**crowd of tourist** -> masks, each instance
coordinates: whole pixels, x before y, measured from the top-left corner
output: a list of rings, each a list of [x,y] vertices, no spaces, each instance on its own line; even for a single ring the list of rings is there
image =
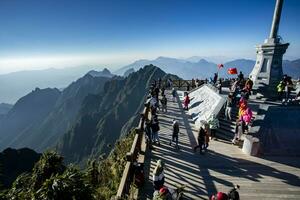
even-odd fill
[[[231,80],[229,93],[226,100],[224,119],[230,121],[235,120],[235,133],[231,143],[236,144],[241,140],[242,135],[247,132],[251,123],[253,115],[252,109],[249,106],[249,100],[252,92],[253,82],[250,78],[245,78],[241,71],[236,78]],[[166,88],[171,89],[171,97],[170,101],[177,102],[178,96],[176,89],[173,86],[173,82],[169,79],[162,83],[161,78],[151,84],[149,97],[148,101],[150,105],[151,115],[151,119],[146,121],[145,131],[150,147],[154,144],[160,145],[159,131],[160,129],[157,112],[167,113],[168,109],[168,100],[165,93]],[[219,126],[219,118],[213,114],[205,121],[201,121],[201,125],[198,132],[197,139],[197,145],[193,147],[194,153],[199,149],[202,156],[208,149],[210,140],[216,139],[216,133]],[[169,188],[164,185],[165,181],[164,170],[165,165],[162,160],[158,160],[153,173],[154,195],[153,199],[176,199],[183,192],[177,189],[175,190]],[[277,86],[278,98],[280,100],[288,102],[290,99],[290,95],[294,84],[289,76],[285,75]],[[169,145],[171,146],[175,143],[175,148],[179,150],[179,137],[180,130],[179,121],[174,118],[172,124],[172,133],[170,133],[170,138]],[[218,74],[214,74],[214,78],[209,82],[213,85],[218,88],[220,93],[222,92],[222,79],[218,79]],[[182,106],[184,110],[189,110],[190,98],[187,91],[185,92],[183,97]],[[204,83],[208,83],[208,80],[201,81],[193,78],[190,84],[191,88],[195,88]],[[238,114],[234,118],[232,111],[235,106],[238,110]],[[213,197],[218,197],[219,193]],[[300,85],[300,81],[298,81],[299,87]]]
[[[251,122],[252,112],[247,103],[252,89],[253,83],[250,78],[245,80],[243,75],[241,72],[237,78],[232,80],[230,92],[227,98],[225,112],[225,118],[232,121],[232,107],[237,106],[239,110],[236,122],[236,132],[233,139],[233,143],[240,140],[242,133],[247,130],[247,126]],[[152,119],[146,123],[146,133],[151,143],[157,142],[160,145],[158,133],[159,127],[158,119],[156,114],[159,109],[162,112],[167,112],[167,103],[168,101],[164,93],[165,87],[158,84],[158,86],[156,81],[152,84],[150,92],[151,96],[149,100],[151,109]],[[174,190],[165,186],[165,182],[164,169],[165,165],[162,160],[158,160],[153,173],[153,178],[154,190],[153,199],[177,199],[181,193],[178,189]],[[202,124],[198,132],[197,139],[197,145],[193,147],[194,153],[199,149],[202,156],[208,149],[210,140],[216,139],[216,133],[219,126],[219,121],[216,115],[212,114],[207,121],[201,121]],[[176,149],[179,149],[178,141],[179,129],[179,121],[173,118],[172,129],[169,145],[172,146],[174,142]],[[182,104],[184,110],[189,110],[190,99],[188,93],[185,92]],[[215,74],[215,76],[211,83],[218,88],[220,93],[222,85],[221,78],[218,83],[218,78]],[[209,80],[201,81],[193,79],[190,87],[195,88]],[[177,92],[174,87],[171,89],[172,102],[176,102],[177,98]],[[171,88],[173,86],[171,80],[167,80],[167,87]],[[161,100],[158,99],[159,95],[160,87],[162,87],[161,92]],[[161,103],[161,109],[159,108]]]

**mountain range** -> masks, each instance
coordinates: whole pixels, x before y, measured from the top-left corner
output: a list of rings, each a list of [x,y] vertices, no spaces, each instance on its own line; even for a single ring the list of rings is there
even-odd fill
[[[54,69],[54,68],[42,70],[20,71],[7,74],[0,74],[0,103],[5,103],[14,104],[20,98],[24,96],[37,87],[43,89],[48,87],[62,89],[66,87],[73,81],[81,77],[85,74],[90,70],[91,75],[92,73],[96,72],[92,70],[99,70],[99,67],[86,66],[84,67],[73,67],[61,69]],[[110,77],[114,76],[106,69],[101,72],[97,72],[99,77],[103,72],[103,76]]]
[[[152,64],[159,67],[166,72],[175,74],[185,79],[199,78],[202,79],[213,77],[213,74],[218,72],[217,63],[210,62],[204,59],[200,59],[199,57],[193,57],[186,59],[180,59],[164,57],[159,57],[153,60],[139,60],[129,65],[125,66],[114,72],[115,74],[122,75],[129,70],[132,72],[132,69],[136,70],[143,66],[148,64]],[[223,63],[224,69],[223,68],[219,70],[219,76],[225,78],[234,77],[227,74],[227,69],[233,67],[238,69],[238,71],[242,71],[246,76],[250,74],[254,66],[255,62],[254,60],[244,59],[238,59]],[[300,59],[298,59],[293,61],[283,60],[283,72],[295,78],[300,78]]]
[[[91,76],[98,76],[110,78],[115,74],[126,77],[131,73],[141,68],[146,65],[152,64],[159,67],[166,72],[175,74],[185,79],[199,78],[202,79],[212,77],[214,73],[218,71],[217,63],[203,59],[207,57],[192,56],[193,57],[182,59],[163,57],[159,57],[153,60],[140,60],[116,70],[113,74],[107,69],[103,69],[103,71],[98,72],[97,69],[90,66],[84,67],[79,67],[60,69],[53,69],[30,71],[15,72],[13,73],[0,75],[0,103],[6,103],[13,104],[20,98],[38,86],[40,88],[55,87],[61,90],[66,87],[73,81],[81,77],[88,72]],[[220,77],[228,78],[235,77],[227,74],[227,68],[235,67],[246,75],[250,73],[255,63],[255,60],[243,59],[237,59],[223,63],[225,67],[219,70]],[[292,61],[286,60],[283,61],[283,69],[285,73],[297,79],[300,75],[300,59]],[[208,59],[215,61],[220,60],[209,57]],[[223,58],[223,60],[229,60],[224,58]]]
[[[152,80],[165,77],[179,78],[174,76],[168,75],[160,69],[152,65],[149,65],[131,74],[127,77],[121,77],[115,76],[110,78],[96,75],[96,72],[88,73],[76,81],[72,83],[62,91],[55,88],[51,88],[41,89],[37,88],[17,101],[5,116],[0,119],[0,148],[3,149],[9,147],[17,148],[28,147],[40,152],[49,149],[55,149],[66,157],[66,162],[82,162],[91,156],[96,156],[105,153],[109,153],[111,149],[107,144],[114,144],[117,139],[128,133],[131,128],[136,125],[143,107],[146,96],[146,92]]]

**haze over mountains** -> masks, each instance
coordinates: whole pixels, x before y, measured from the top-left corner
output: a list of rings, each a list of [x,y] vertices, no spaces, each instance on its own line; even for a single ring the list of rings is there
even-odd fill
[[[114,144],[117,139],[122,135],[128,133],[131,128],[136,125],[145,101],[145,96],[151,81],[155,79],[167,77],[172,77],[153,65],[149,65],[125,78],[116,76],[111,78],[100,76],[97,72],[88,73],[84,76],[71,84],[61,92],[57,88],[36,89],[27,95],[21,98],[6,115],[0,119],[0,148],[3,149],[9,147],[17,148],[28,147],[40,152],[50,148],[55,148],[65,156],[67,162],[82,162],[91,155],[98,156],[103,153],[109,153],[111,149],[107,144]]]
[[[13,104],[20,98],[27,94],[33,90],[37,87],[42,89],[50,87],[51,88],[56,88],[61,89],[67,87],[70,83],[86,74],[90,70],[97,70],[100,68],[95,67],[88,66],[84,67],[75,67],[60,69],[53,69],[39,70],[25,71],[15,72],[7,74],[0,74],[0,103],[8,103]],[[107,75],[107,70],[104,70],[104,74],[109,77],[113,76],[108,74]],[[93,73],[93,71],[90,72]]]
[[[159,57],[154,60],[139,60],[129,65],[125,66],[114,72],[119,75],[123,75],[129,68],[132,72],[132,69],[136,70],[143,66],[151,63],[152,64],[159,67],[166,72],[175,74],[185,79],[199,78],[202,79],[212,77],[214,73],[216,73],[218,69],[217,66],[218,63],[210,62],[204,59],[200,59],[199,57],[193,57],[186,59],[180,59],[164,57]],[[255,61],[247,59],[237,59],[232,61],[221,63],[224,64],[224,69],[221,69],[219,72],[220,77],[234,77],[227,74],[227,68],[237,67],[238,71],[242,71],[246,76],[252,71]],[[283,69],[284,73],[288,74],[294,78],[300,77],[300,59],[292,61],[284,60],[283,63]]]
[[[13,104],[20,98],[36,88],[37,87],[41,88],[54,87],[61,89],[64,88],[73,81],[84,75],[87,71],[91,70],[89,73],[94,76],[112,77],[113,75],[109,70],[105,69],[100,72],[96,72],[97,68],[89,67],[79,67],[60,69],[53,69],[30,71],[15,72],[13,73],[0,75],[0,103],[8,103]],[[185,59],[180,59],[164,57],[159,57],[153,60],[139,60],[129,65],[122,67],[114,72],[114,74],[127,76],[131,73],[146,65],[151,64],[159,67],[166,72],[175,74],[185,79],[198,78],[205,78],[212,77],[213,73],[217,72],[217,63],[206,60],[197,56],[195,56]],[[250,73],[255,63],[255,60],[243,59],[237,59],[223,63],[225,67],[219,71],[221,77],[234,77],[227,74],[227,68],[235,67],[246,75]],[[292,61],[284,60],[283,63],[283,67],[284,73],[291,75],[294,79],[300,77],[300,59]]]

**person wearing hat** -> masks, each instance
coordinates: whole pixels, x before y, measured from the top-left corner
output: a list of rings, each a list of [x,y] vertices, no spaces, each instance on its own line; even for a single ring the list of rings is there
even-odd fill
[[[162,186],[160,190],[156,190],[153,195],[153,200],[176,200],[181,199],[181,195],[177,193],[179,192],[178,191],[171,188],[169,188],[165,186]]]
[[[165,181],[164,170],[164,163],[163,161],[159,159],[156,164],[156,166],[153,172],[153,180],[154,188],[155,190],[159,190],[162,186],[163,187]]]
[[[228,200],[228,195],[222,192],[218,192],[217,194],[212,196],[211,199],[212,200]]]

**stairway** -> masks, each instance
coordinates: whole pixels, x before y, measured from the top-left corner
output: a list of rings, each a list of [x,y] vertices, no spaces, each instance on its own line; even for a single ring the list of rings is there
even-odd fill
[[[238,114],[238,109],[235,105],[232,109],[231,114],[231,120],[229,120],[225,119],[225,109],[223,109],[220,113],[218,117],[220,126],[216,133],[217,138],[227,141],[231,141],[233,139],[235,132],[235,125]]]

